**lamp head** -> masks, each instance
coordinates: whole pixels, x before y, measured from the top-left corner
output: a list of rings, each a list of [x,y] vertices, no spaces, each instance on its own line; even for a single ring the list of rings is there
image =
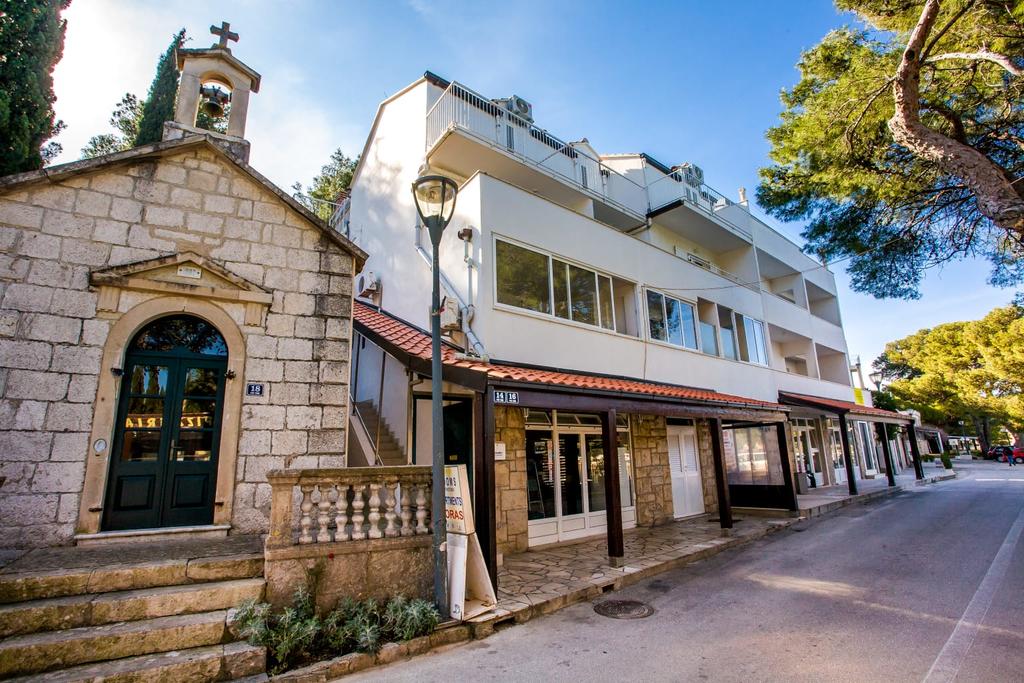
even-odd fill
[[[422,221],[430,230],[432,242],[436,245],[440,240],[441,234],[452,218],[457,192],[457,185],[452,179],[439,175],[425,175],[418,178],[413,184],[413,192],[417,210]]]

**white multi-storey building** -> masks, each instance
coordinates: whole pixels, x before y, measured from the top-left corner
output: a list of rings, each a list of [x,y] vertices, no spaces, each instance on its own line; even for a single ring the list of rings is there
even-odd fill
[[[445,294],[444,321],[453,345],[447,356],[446,454],[477,469],[478,510],[494,512],[491,542],[501,553],[603,531],[617,524],[604,502],[619,497],[625,526],[718,510],[726,523],[725,492],[737,506],[793,507],[794,480],[821,485],[880,473],[881,443],[863,419],[899,421],[896,415],[856,404],[833,272],[753,215],[742,190],[735,201],[710,188],[696,164],[666,165],[645,154],[599,154],[586,139],[566,143],[535,123],[533,107],[521,98],[491,99],[429,73],[380,105],[347,198],[332,224],[371,255],[356,290],[356,348],[353,354],[352,462],[429,462],[430,432],[425,357],[431,286],[428,237],[419,225],[410,185],[427,170],[456,179],[459,187],[454,217],[442,241],[440,259]],[[602,456],[617,422],[618,467]],[[618,488],[608,485],[618,468]]]

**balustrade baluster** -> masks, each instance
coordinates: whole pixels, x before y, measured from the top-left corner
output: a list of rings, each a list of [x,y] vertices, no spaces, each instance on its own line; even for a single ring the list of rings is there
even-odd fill
[[[395,511],[397,502],[396,493],[397,482],[385,483],[385,514],[386,524],[384,532],[384,537],[394,537],[399,536],[399,531],[395,525],[396,515]]]
[[[401,500],[401,525],[400,534],[403,536],[410,536],[416,534],[412,523],[413,514],[412,512],[414,487],[410,485],[400,486]]]
[[[329,543],[331,539],[329,528],[331,502],[329,496],[330,487],[324,483],[318,486],[320,496],[318,504],[318,522],[319,528],[315,537],[314,542],[319,543]]]
[[[426,524],[427,512],[427,506],[426,485],[421,485],[416,487],[416,493],[415,504],[416,508],[415,515],[417,521],[415,532],[420,535],[430,533]]]
[[[352,518],[352,532],[351,536],[352,540],[361,540],[366,538],[366,533],[363,528],[364,520],[363,510],[365,503],[363,497],[363,492],[366,486],[362,484],[357,484],[353,486],[353,496],[352,507],[353,511]]]
[[[312,492],[315,487],[311,484],[303,484],[299,487],[302,494],[302,499],[300,505],[301,514],[300,521],[300,527],[299,544],[306,544],[312,543],[314,539],[311,533],[312,522],[311,511],[313,506],[312,497]]]
[[[381,517],[380,510],[380,505],[381,501],[379,493],[381,485],[376,483],[369,484],[370,489],[369,506],[369,529],[368,534],[369,538],[374,539],[382,538],[383,535],[380,529],[380,521]]]
[[[348,495],[349,485],[345,484],[339,484],[335,489],[335,532],[334,541],[338,542],[350,540],[351,536],[347,528],[348,520]]]

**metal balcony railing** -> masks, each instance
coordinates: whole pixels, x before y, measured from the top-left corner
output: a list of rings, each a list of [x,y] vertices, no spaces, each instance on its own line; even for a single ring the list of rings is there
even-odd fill
[[[519,158],[526,163],[543,169],[596,199],[632,214],[640,220],[646,216],[649,206],[646,188],[585,153],[572,143],[566,143],[513,112],[454,81],[448,87],[427,114],[427,134],[426,147],[428,151],[451,130],[457,129],[509,154]]]
[[[679,170],[664,176],[647,185],[647,191],[652,212],[680,200],[699,212],[705,214],[747,240],[753,240],[749,231],[726,218],[721,214],[721,209],[730,206],[733,202],[726,196],[701,181],[688,179],[683,171]]]

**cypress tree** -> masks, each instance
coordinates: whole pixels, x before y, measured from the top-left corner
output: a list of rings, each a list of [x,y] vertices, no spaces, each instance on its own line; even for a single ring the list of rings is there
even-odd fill
[[[143,112],[138,135],[135,140],[136,146],[157,142],[162,139],[163,123],[173,119],[179,79],[179,71],[177,67],[175,52],[184,42],[186,33],[183,27],[175,36],[158,63],[156,74],[150,88],[148,97],[143,107]]]
[[[60,148],[51,145],[45,150],[42,145],[64,126],[55,120],[52,70],[63,52],[66,23],[59,14],[70,5],[70,0],[14,0],[4,3],[0,16],[0,176],[38,169]]]

